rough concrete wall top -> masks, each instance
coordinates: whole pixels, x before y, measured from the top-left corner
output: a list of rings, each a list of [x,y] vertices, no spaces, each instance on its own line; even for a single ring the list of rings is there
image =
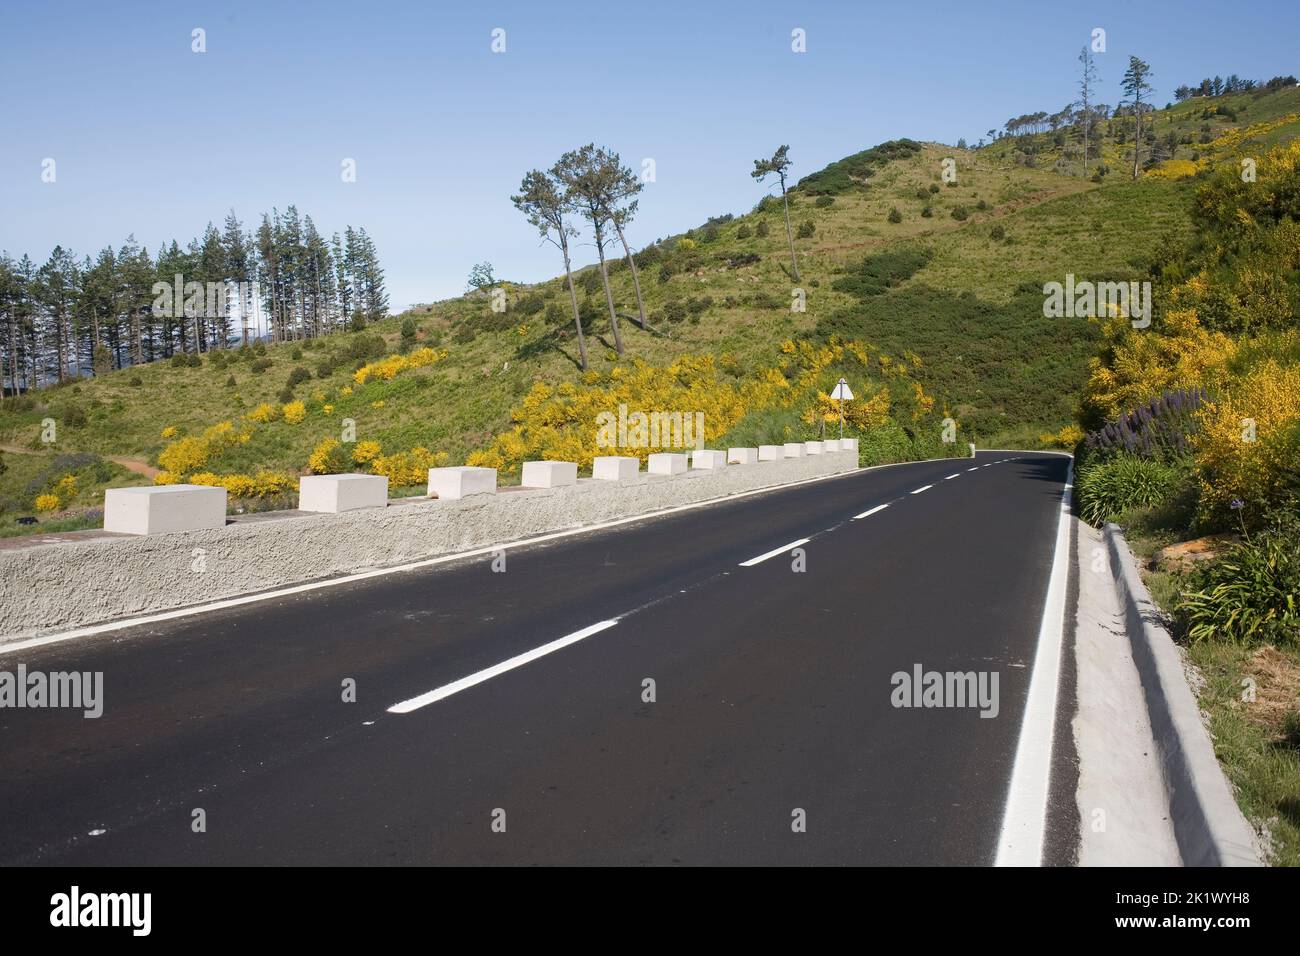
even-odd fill
[[[502,543],[541,534],[628,517],[857,468],[856,452],[840,452],[805,458],[755,463],[669,477],[645,475],[619,482],[583,480],[577,486],[507,491],[455,500],[418,500],[338,514],[297,514],[240,521],[220,529],[137,537],[112,537],[0,551],[0,642],[208,602],[288,585]],[[203,571],[194,570],[196,549],[202,549]]]

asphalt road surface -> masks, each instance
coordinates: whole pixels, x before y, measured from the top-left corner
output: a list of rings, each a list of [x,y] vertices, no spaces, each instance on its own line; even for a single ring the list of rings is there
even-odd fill
[[[487,555],[18,652],[0,650],[0,670],[101,671],[105,713],[96,720],[68,710],[0,709],[0,864],[991,864],[997,849],[1052,564],[1067,457],[1007,452],[866,471],[506,551],[504,572]],[[978,707],[896,707],[894,673],[925,670],[998,674],[997,717],[981,717]],[[1054,778],[1047,862],[1069,862],[1072,783]]]

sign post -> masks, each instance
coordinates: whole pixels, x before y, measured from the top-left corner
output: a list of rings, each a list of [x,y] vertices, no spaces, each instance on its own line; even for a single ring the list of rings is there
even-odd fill
[[[839,400],[840,422],[840,438],[843,439],[843,402],[846,400],[853,400],[854,396],[845,379],[841,377],[830,396]]]

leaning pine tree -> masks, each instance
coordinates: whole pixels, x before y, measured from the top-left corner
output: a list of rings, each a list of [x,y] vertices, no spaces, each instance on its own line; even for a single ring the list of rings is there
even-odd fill
[[[775,173],[779,179],[784,209],[786,231],[792,260],[793,277],[796,282],[800,280],[790,221],[786,184],[787,172],[791,164],[788,155],[788,145],[782,145],[770,159],[755,160],[752,177],[761,182],[769,175]]]
[[[638,205],[636,198],[643,188],[643,183],[630,168],[622,166],[619,154],[598,148],[595,152],[595,163],[601,172],[598,180],[606,185],[602,203],[621,244],[629,267],[636,299],[640,324],[643,329],[648,327],[637,267],[623,228],[635,217]]]
[[[511,197],[512,202],[538,230],[543,239],[552,243],[562,252],[567,286],[570,291],[582,371],[587,371],[588,360],[579,308],[572,276],[568,240],[578,232],[566,222],[565,215],[573,210],[567,196],[555,179],[540,170],[532,170],[523,177],[519,194]]]

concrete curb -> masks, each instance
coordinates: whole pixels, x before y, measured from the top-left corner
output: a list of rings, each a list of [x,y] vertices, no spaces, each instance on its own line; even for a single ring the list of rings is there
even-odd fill
[[[1199,706],[1184,676],[1182,662],[1171,637],[1160,622],[1160,614],[1140,576],[1137,566],[1119,527],[1110,522],[1103,528],[1126,628],[1141,682],[1169,802],[1170,818],[1184,866],[1262,866],[1255,850],[1254,832],[1242,814],[1215,755],[1210,738],[1201,720]]]

